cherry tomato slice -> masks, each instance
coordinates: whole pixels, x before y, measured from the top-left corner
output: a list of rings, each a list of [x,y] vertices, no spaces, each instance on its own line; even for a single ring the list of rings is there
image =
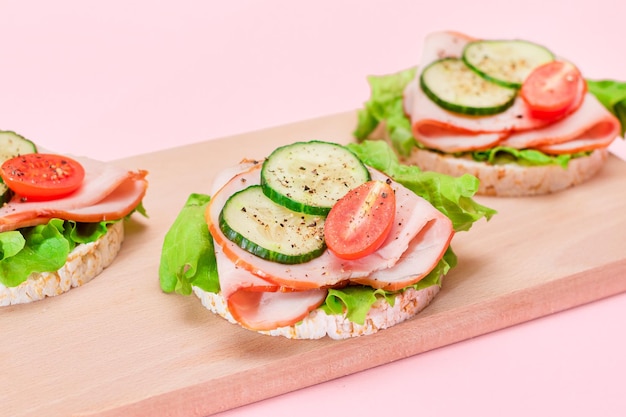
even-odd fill
[[[369,181],[351,190],[343,197],[337,201],[327,216],[324,229],[325,240],[328,249],[338,257],[344,259],[357,259],[370,254],[377,250],[385,240],[390,232],[395,215],[396,202],[394,191],[390,185],[381,181]]]
[[[523,83],[520,91],[520,95],[527,105],[533,117],[545,119],[554,119],[563,116],[576,100],[582,82],[584,82],[582,75],[578,69],[571,63],[562,61],[553,61],[540,66],[531,72]]]
[[[19,196],[32,200],[44,200],[53,199],[68,195],[78,189],[82,183],[85,175],[84,167],[77,161],[62,155],[33,153],[21,155],[7,160],[0,166],[0,175],[7,186]]]

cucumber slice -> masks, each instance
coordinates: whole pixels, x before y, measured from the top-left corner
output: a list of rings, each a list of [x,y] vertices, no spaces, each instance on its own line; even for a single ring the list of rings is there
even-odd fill
[[[6,184],[0,179],[0,206],[10,201],[14,194],[12,190],[10,190]]]
[[[36,145],[31,141],[16,133],[11,131],[0,131],[0,164],[4,163],[4,161],[23,154],[36,153],[37,151]],[[10,200],[14,193],[8,188],[4,182],[0,178],[0,204],[4,204]]]
[[[521,40],[481,40],[468,43],[464,48],[462,58],[467,65],[485,79],[506,87],[519,88],[530,72],[537,67],[555,59],[554,54],[546,48],[533,42]]]
[[[11,131],[0,131],[0,164],[7,160],[19,155],[31,153],[36,153],[37,151],[36,145],[31,141],[16,133]]]
[[[516,89],[503,86],[487,81],[472,70],[459,58],[443,58],[432,63],[425,68],[420,76],[421,88],[428,97],[441,107],[447,110],[468,115],[490,115],[499,113],[504,111],[514,103],[517,93]]]
[[[257,256],[270,261],[286,264],[304,263],[319,256],[325,251],[326,247],[323,234],[325,217],[321,216],[295,212],[274,202],[265,196],[260,185],[252,185],[232,195],[225,204],[220,214],[219,221],[220,228],[227,238],[245,250]]]
[[[263,191],[271,200],[292,210],[309,214],[326,215],[334,204],[350,190],[370,179],[370,174],[366,166],[360,161],[356,155],[345,147],[334,143],[319,141],[298,142],[278,148],[264,161],[261,174],[261,183]]]

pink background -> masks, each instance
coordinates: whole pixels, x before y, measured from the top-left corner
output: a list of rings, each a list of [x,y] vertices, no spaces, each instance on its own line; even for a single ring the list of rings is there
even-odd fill
[[[365,76],[393,72],[417,64],[423,36],[433,30],[452,29],[483,38],[523,38],[539,42],[577,64],[588,78],[626,79],[626,48],[622,43],[626,1],[525,0],[356,1],[319,0],[305,3],[285,0],[247,1],[120,1],[94,2],[61,0],[43,1],[0,1],[0,94],[0,129],[15,130],[47,148],[111,160],[358,108],[369,94]],[[343,378],[224,413],[228,417],[255,415],[395,415],[480,416],[583,415],[617,416],[626,414],[623,376],[626,372],[626,340],[624,328],[626,298],[625,294]]]

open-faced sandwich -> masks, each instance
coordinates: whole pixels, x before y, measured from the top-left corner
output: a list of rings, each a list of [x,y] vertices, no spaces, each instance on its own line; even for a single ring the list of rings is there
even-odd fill
[[[558,191],[583,182],[595,175],[608,157],[608,147],[623,131],[626,120],[626,85],[608,80],[598,81],[586,80],[575,65],[541,45],[523,40],[492,40],[478,39],[454,32],[435,32],[426,37],[418,66],[390,75],[368,77],[372,95],[359,112],[358,125],[354,133],[357,139],[387,139],[404,163],[414,164],[424,169],[455,175],[469,173],[480,179],[478,194],[502,196],[519,196],[545,194]]]
[[[327,336],[338,339],[368,334],[390,327],[415,315],[427,305],[439,291],[443,277],[457,262],[450,245],[455,232],[469,229],[480,218],[488,219],[496,212],[472,200],[479,183],[476,178],[468,175],[457,178],[402,165],[385,141],[372,141],[344,146],[326,141],[307,141],[279,147],[261,161],[244,160],[235,168],[220,173],[207,193],[191,195],[164,238],[159,274],[161,288],[166,293],[196,294],[208,309],[245,328],[266,334],[298,339],[314,339]]]
[[[0,198],[2,202],[0,209],[0,306],[27,303],[66,292],[91,280],[113,261],[120,249],[124,238],[124,219],[136,211],[144,214],[142,200],[147,189],[146,171],[129,171],[114,165],[82,157],[72,157],[42,151],[31,141],[13,132],[0,131]]]

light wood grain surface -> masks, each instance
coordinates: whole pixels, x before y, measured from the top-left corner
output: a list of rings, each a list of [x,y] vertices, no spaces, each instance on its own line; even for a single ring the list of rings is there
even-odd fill
[[[626,231],[626,164],[613,156],[598,176],[581,186],[550,196],[514,199],[477,197],[481,202],[500,211],[490,222],[482,220],[468,232],[457,233],[452,244],[460,263],[445,279],[442,292],[419,317],[374,335],[343,341],[295,341],[251,333],[208,313],[196,298],[162,293],[158,282],[158,264],[163,237],[190,192],[207,192],[213,177],[221,169],[235,164],[244,157],[262,158],[277,146],[298,140],[321,139],[347,143],[356,120],[353,111],[280,127],[147,154],[114,162],[125,167],[149,169],[150,188],[144,202],[150,219],[135,216],[126,226],[127,236],[117,260],[94,281],[63,296],[0,310],[0,331],[4,338],[0,346],[0,416],[204,416],[343,376],[626,291],[626,256],[622,248]]]

